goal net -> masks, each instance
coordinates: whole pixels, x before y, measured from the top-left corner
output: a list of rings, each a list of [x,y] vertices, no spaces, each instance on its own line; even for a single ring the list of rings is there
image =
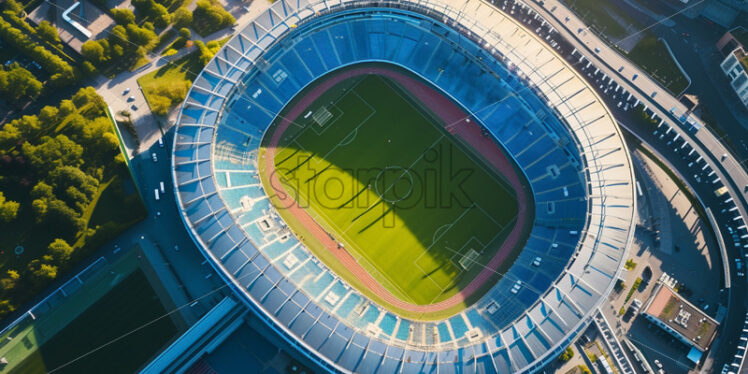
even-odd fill
[[[479,256],[479,253],[474,250],[475,249],[470,248],[465,255],[460,258],[459,263],[461,267],[465,270],[466,270],[475,263]]]
[[[312,118],[318,126],[323,127],[331,118],[332,120],[333,114],[325,107],[321,107],[323,108],[319,108],[313,115]]]

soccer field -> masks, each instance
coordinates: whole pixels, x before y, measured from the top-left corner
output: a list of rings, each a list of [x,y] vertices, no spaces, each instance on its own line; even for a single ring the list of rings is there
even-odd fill
[[[432,304],[449,298],[469,283],[495,253],[514,225],[518,209],[515,193],[496,171],[488,166],[467,146],[461,143],[444,129],[445,124],[422,106],[395,82],[378,75],[362,75],[342,81],[313,102],[284,133],[273,160],[283,187],[341,246],[340,250],[346,250],[386,289],[401,300],[420,305]],[[280,211],[286,221],[293,220]]]

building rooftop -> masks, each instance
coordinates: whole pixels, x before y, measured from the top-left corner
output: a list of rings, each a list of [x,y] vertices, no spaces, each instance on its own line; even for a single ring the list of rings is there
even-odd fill
[[[662,283],[658,283],[654,293],[644,311],[651,316],[658,319],[690,341],[695,346],[703,351],[707,350],[715,336],[719,323],[711,317],[676,293],[673,289]]]
[[[95,40],[104,37],[106,30],[114,26],[115,22],[108,14],[90,1],[66,0],[57,0],[53,2],[44,1],[29,14],[29,18],[37,24],[45,20],[49,21],[57,30],[61,41],[80,53],[82,44],[89,40]],[[72,7],[78,2],[78,6]]]
[[[737,59],[739,61],[746,71],[748,71],[748,55],[743,48],[736,48],[733,52]]]

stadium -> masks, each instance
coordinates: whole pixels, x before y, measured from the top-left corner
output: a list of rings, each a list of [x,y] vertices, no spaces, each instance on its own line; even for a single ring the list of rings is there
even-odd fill
[[[183,220],[199,249],[240,299],[292,346],[328,371],[367,373],[475,372],[482,373],[535,372],[560,353],[590,322],[615,285],[633,235],[635,203],[633,173],[624,140],[613,118],[592,87],[546,43],[489,3],[476,0],[456,4],[446,1],[280,1],[244,28],[222,48],[194,82],[178,118],[172,162],[175,191]],[[447,160],[473,173],[463,186],[469,200],[425,211],[412,191],[424,190],[429,162],[449,153]],[[334,188],[329,185],[361,168],[374,172]],[[323,181],[326,200],[313,193],[311,180]],[[364,196],[363,203],[340,209]]]

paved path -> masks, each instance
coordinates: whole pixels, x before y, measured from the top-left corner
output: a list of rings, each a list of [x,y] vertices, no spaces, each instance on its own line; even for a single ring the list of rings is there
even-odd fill
[[[697,130],[684,130],[689,125],[681,125],[671,109],[680,115],[687,110],[682,104],[637,66],[606,44],[592,32],[585,31],[587,26],[559,0],[546,0],[542,3],[531,1],[523,3],[542,17],[559,33],[561,38],[578,52],[570,57],[567,50],[564,54],[569,61],[579,62],[580,54],[596,68],[609,77],[631,94],[668,125],[699,154],[715,173],[714,178],[718,177],[725,185],[744,223],[748,213],[748,175],[734,155],[730,153],[714,134],[708,130],[700,119],[696,118]],[[615,108],[617,103],[608,95],[601,94],[615,114],[621,118],[620,124],[654,149],[660,158],[667,164],[679,166],[672,169],[691,189],[697,191],[699,198],[708,206],[720,206],[724,201],[716,201],[712,182],[702,183],[694,177],[681,156],[671,148],[659,143],[653,137],[651,128],[641,126],[635,121],[628,121],[631,113],[623,113]],[[712,348],[716,363],[731,360],[740,332],[737,326],[741,326],[745,317],[746,291],[745,279],[733,283],[725,298],[728,314],[720,332],[723,342]],[[734,225],[738,222],[730,214],[717,213],[717,221],[720,226]],[[742,256],[739,249],[728,251],[731,274],[734,270],[733,260]],[[732,238],[725,236],[726,242],[732,242]],[[723,235],[728,231],[722,228]],[[576,66],[580,71],[583,66]]]
[[[512,164],[491,140],[481,135],[481,129],[458,107],[448,99],[422,83],[397,72],[383,68],[366,67],[347,71],[331,77],[316,87],[292,108],[272,135],[265,157],[265,169],[270,179],[270,183],[277,196],[282,202],[281,206],[293,215],[357,278],[372,292],[391,305],[412,312],[428,313],[443,310],[460,304],[483,286],[486,281],[496,274],[499,267],[519,244],[523,244],[528,220],[529,195]],[[451,297],[440,302],[426,305],[419,305],[406,302],[393,295],[366,271],[348,251],[339,249],[338,244],[310,215],[307,211],[294,202],[291,194],[287,193],[277,177],[277,173],[273,173],[276,146],[291,123],[291,119],[298,118],[307,107],[323,93],[345,79],[365,74],[379,74],[395,80],[406,88],[448,124],[447,130],[459,136],[481,153],[484,158],[506,176],[509,183],[516,192],[520,208],[517,217],[516,224],[495,255],[484,268],[467,286]]]

